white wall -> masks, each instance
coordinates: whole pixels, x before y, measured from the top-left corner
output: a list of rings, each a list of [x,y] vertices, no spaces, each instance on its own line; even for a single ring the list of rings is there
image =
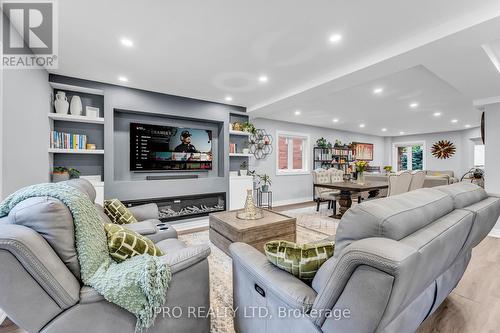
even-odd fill
[[[499,152],[500,136],[500,104],[494,104],[486,106],[485,117],[485,190],[492,193],[500,194],[500,156]],[[497,236],[500,236],[500,221],[498,221],[492,233]]]
[[[312,200],[313,194],[312,177],[310,174],[304,175],[276,175],[276,131],[283,131],[301,133],[310,135],[309,149],[311,155],[317,139],[324,137],[329,141],[333,143],[337,139],[345,143],[349,143],[354,141],[370,143],[374,143],[374,159],[370,164],[374,166],[382,166],[387,164],[384,140],[384,138],[375,136],[311,126],[260,118],[256,118],[251,120],[256,127],[265,129],[274,139],[273,146],[274,152],[262,160],[250,159],[250,169],[256,169],[257,173],[270,175],[272,182],[273,200],[275,204],[283,204],[301,202],[308,200]],[[312,168],[312,161],[309,162],[309,172]]]
[[[44,70],[11,70],[3,70],[2,95],[2,108],[3,120],[1,129],[2,143],[2,194],[5,196],[24,186],[37,183],[49,181],[49,156],[47,150],[48,146],[49,126],[48,115],[51,105],[51,93],[48,81],[48,73]]]
[[[480,137],[479,127],[471,129],[458,131],[402,136],[389,138],[386,142],[387,157],[389,158],[389,164],[394,164],[392,150],[392,145],[400,143],[424,141],[426,146],[424,155],[426,162],[426,169],[439,171],[446,170],[453,170],[456,177],[460,178],[467,170],[473,167],[473,154],[474,142],[470,139]],[[455,144],[456,148],[456,153],[451,157],[447,159],[438,159],[431,154],[431,148],[434,143],[441,140],[448,140]]]

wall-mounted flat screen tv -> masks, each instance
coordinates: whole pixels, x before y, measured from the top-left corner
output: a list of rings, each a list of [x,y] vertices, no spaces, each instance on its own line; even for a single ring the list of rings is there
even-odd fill
[[[213,157],[212,154],[212,131],[204,129],[187,128],[136,123],[130,123],[130,171],[180,171],[211,170]]]

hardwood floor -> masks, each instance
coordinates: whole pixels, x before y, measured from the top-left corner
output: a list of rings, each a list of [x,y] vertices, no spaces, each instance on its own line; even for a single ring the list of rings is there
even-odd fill
[[[457,287],[432,316],[427,319],[419,328],[418,333],[494,333],[500,331],[500,239],[488,237],[473,250],[472,259],[461,281]],[[0,333],[26,333],[7,319],[0,327]]]

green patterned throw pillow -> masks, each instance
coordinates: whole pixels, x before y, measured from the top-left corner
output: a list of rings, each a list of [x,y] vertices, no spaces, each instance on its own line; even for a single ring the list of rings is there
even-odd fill
[[[113,223],[120,224],[129,224],[138,222],[131,212],[125,206],[120,200],[116,199],[104,200],[104,211]]]
[[[119,225],[111,223],[106,223],[104,227],[107,235],[109,252],[111,256],[115,261],[120,262],[137,255],[146,254],[146,253],[153,256],[162,256],[164,255],[163,251],[154,244],[150,239],[135,232],[127,229]]]
[[[268,260],[279,268],[284,270],[292,274],[296,277],[309,284],[312,280],[322,264],[331,257],[333,256],[334,248],[334,242],[326,242],[314,244],[307,244],[300,246],[292,242],[276,240],[265,244],[265,252]]]

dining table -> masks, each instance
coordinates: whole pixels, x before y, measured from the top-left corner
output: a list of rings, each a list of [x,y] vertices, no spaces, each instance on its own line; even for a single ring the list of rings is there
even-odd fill
[[[364,192],[368,192],[369,194],[368,198],[374,198],[378,196],[380,190],[389,188],[389,183],[384,181],[367,181],[363,183],[359,183],[351,181],[342,181],[340,182],[325,183],[319,184],[314,184],[314,187],[324,188],[341,191],[340,192],[338,201],[339,205],[339,213],[334,212],[334,213],[331,217],[338,219],[341,219],[345,213],[352,205],[352,196],[356,194],[360,195],[360,193]]]

